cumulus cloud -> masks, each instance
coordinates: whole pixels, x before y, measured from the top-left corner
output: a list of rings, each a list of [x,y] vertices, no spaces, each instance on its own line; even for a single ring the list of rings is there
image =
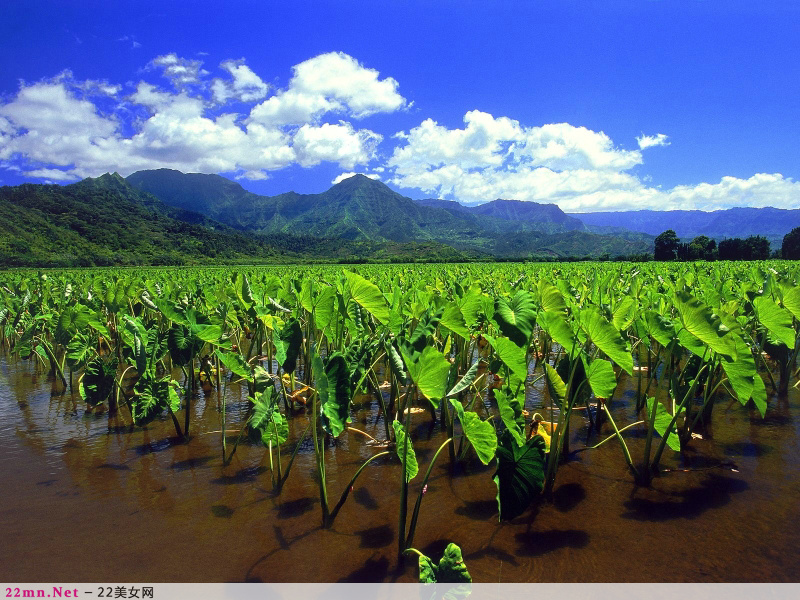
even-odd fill
[[[335,185],[347,179],[356,175],[363,175],[371,179],[380,181],[379,175],[374,173],[357,173],[352,171],[343,173],[334,178],[331,182],[332,185]]]
[[[232,98],[243,102],[252,102],[262,99],[267,95],[269,86],[245,64],[243,59],[236,61],[225,61],[219,65],[230,73],[232,80],[228,82],[218,78],[212,84],[212,91],[215,100],[221,104]]]
[[[640,149],[644,149],[655,146],[666,146],[670,145],[667,135],[659,133],[654,136],[648,136],[643,134],[636,138]]]
[[[514,120],[472,110],[465,115],[463,129],[449,129],[428,118],[410,131],[394,134],[399,143],[388,161],[392,183],[402,187],[419,189],[427,194],[458,200],[466,204],[478,204],[498,198],[515,199],[558,204],[564,211],[581,212],[650,208],[657,209],[696,209],[709,210],[734,206],[755,206],[796,207],[800,196],[800,184],[779,174],[758,174],[746,180],[726,176],[719,183],[678,186],[670,190],[651,187],[630,171],[643,162],[642,150],[651,146],[668,145],[667,136],[662,134],[637,138],[640,150],[627,150],[616,146],[607,134],[564,123],[527,127]]]
[[[398,82],[390,77],[379,79],[379,72],[365,67],[352,57],[339,51],[317,56],[295,66],[288,87],[251,110],[250,121],[271,125],[288,125],[315,122],[326,113],[340,113],[358,119],[374,114],[393,112],[406,106],[406,100],[397,92]]]
[[[129,94],[122,96],[123,87],[103,81],[76,81],[68,71],[52,79],[32,84],[22,83],[16,96],[0,106],[0,159],[13,162],[29,176],[57,180],[98,175],[111,170],[126,174],[137,170],[164,167],[195,172],[227,172],[246,179],[265,179],[269,171],[297,164],[306,168],[328,161],[350,170],[373,161],[382,136],[368,129],[358,129],[345,119],[403,107],[405,100],[396,93],[396,82],[390,78],[379,79],[377,71],[365,68],[346,54],[320,56],[321,64],[349,77],[350,89],[336,89],[332,82],[313,78],[305,62],[297,66],[288,87],[267,98],[271,88],[241,60],[224,61],[220,66],[228,75],[208,83],[201,61],[185,59],[170,53],[152,60],[144,72],[159,68],[174,85],[172,91],[147,80],[128,86]],[[229,99],[251,105],[242,112],[223,112]],[[338,122],[324,122],[322,116],[334,113]],[[260,112],[265,118],[253,118]]]

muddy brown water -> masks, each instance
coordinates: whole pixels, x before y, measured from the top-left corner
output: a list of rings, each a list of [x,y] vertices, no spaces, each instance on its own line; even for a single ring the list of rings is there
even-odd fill
[[[400,475],[399,461],[379,459],[366,468],[331,529],[322,529],[311,443],[304,443],[280,496],[273,494],[265,449],[241,444],[230,467],[222,467],[219,402],[216,393],[194,399],[191,442],[176,442],[172,422],[167,418],[131,432],[119,416],[86,414],[77,393],[71,394],[27,362],[0,355],[0,578],[6,581],[280,582],[413,581],[417,572],[414,559],[398,570],[396,558]],[[492,469],[472,460],[451,473],[446,452],[439,458],[425,494],[414,546],[437,557],[450,540],[460,545],[475,582],[639,582],[800,581],[800,454],[798,444],[800,397],[794,389],[787,398],[771,397],[766,419],[734,402],[717,402],[707,439],[696,440],[683,460],[667,449],[663,466],[681,470],[658,477],[649,489],[635,487],[616,440],[595,450],[577,453],[559,471],[553,500],[534,506],[511,523],[498,523]],[[347,433],[326,450],[329,491],[332,506],[359,465],[379,450],[366,444],[363,436]],[[426,412],[413,416],[415,447],[423,470],[445,437]],[[378,438],[386,437],[376,403],[363,403],[353,413],[353,425]],[[618,424],[634,422],[631,406],[636,382],[623,378],[613,411]],[[230,383],[226,388],[228,428],[237,428],[246,406],[246,393]],[[290,419],[290,440],[283,452],[284,462],[309,420],[301,412]],[[572,423],[571,449],[584,445],[587,429],[581,416]],[[633,429],[626,432],[634,457],[641,455],[644,435]],[[528,393],[527,410],[540,410],[546,400],[535,386]],[[419,489],[420,476],[410,486],[409,512]]]

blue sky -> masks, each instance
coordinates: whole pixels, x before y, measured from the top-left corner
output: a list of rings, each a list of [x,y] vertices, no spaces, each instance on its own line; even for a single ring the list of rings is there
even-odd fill
[[[707,210],[737,206],[800,207],[800,9],[789,1],[687,0],[402,1],[368,2],[183,2],[117,1],[47,2],[7,0],[0,7],[0,185],[14,185],[25,181],[67,183],[113,170],[125,175],[142,168],[164,168],[224,174],[256,193],[320,192],[347,172],[372,175],[411,198],[444,197],[472,205],[500,197],[557,203],[566,211],[696,208]]]

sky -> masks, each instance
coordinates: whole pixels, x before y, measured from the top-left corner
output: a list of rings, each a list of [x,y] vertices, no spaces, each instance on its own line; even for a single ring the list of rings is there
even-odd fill
[[[4,0],[0,5],[0,186],[27,182],[65,184],[115,171],[124,176],[142,169],[169,168],[187,172],[218,173],[259,194],[320,193],[351,173],[363,173],[412,198],[440,197],[472,205],[502,198],[557,204],[568,213],[619,210],[721,209],[736,206],[800,208],[800,5],[786,0],[493,0],[256,1],[70,1]]]

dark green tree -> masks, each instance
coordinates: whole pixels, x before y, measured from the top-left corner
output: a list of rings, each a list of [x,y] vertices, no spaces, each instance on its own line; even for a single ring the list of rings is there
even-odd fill
[[[800,259],[800,227],[797,227],[784,236],[781,249],[782,258],[794,260]]]
[[[704,235],[695,237],[689,244],[688,249],[688,260],[715,260],[716,241],[711,239]]]
[[[660,261],[667,261],[675,259],[679,243],[679,238],[674,230],[666,230],[655,238],[654,243],[654,259]]]
[[[770,245],[768,240],[766,237],[757,235],[748,237],[745,241],[749,252],[748,260],[765,260],[769,259],[770,253]]]

